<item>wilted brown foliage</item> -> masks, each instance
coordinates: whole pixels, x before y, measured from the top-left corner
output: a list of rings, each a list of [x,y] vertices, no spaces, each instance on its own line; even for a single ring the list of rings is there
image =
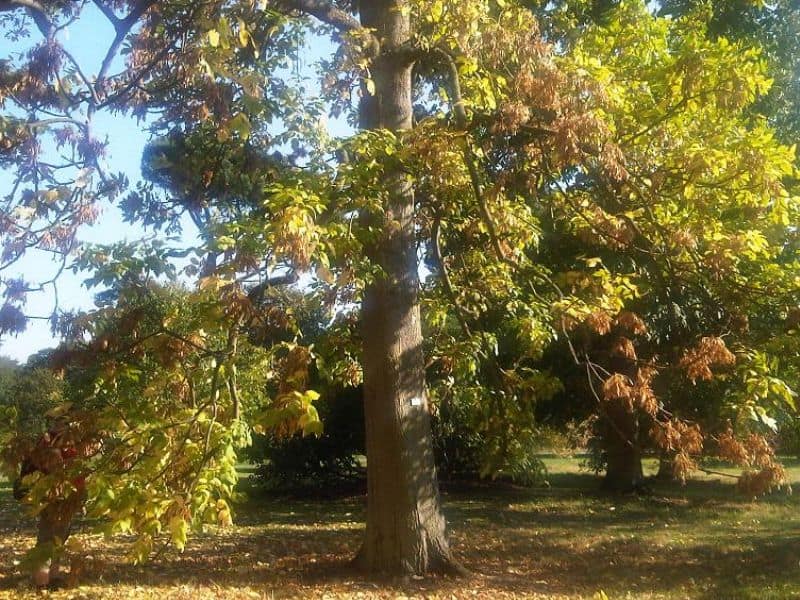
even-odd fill
[[[680,365],[685,371],[690,380],[694,382],[698,380],[709,380],[713,378],[712,367],[730,367],[736,363],[736,357],[727,347],[722,338],[709,336],[702,338],[696,346],[687,350],[680,361]]]

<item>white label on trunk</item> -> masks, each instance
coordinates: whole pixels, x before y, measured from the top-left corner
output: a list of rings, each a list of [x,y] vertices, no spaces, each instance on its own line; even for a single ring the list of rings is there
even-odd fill
[[[423,399],[420,397],[413,397],[411,400],[411,406],[415,407],[422,406],[423,404]]]

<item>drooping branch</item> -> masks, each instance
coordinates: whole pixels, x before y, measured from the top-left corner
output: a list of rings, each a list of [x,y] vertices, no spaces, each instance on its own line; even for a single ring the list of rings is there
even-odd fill
[[[507,256],[503,249],[496,225],[489,210],[472,149],[468,137],[465,141],[464,156],[470,179],[472,189],[483,221],[487,229],[494,250],[499,260],[513,267],[518,266],[516,262]],[[446,68],[448,81],[450,88],[448,92],[458,128],[466,132],[468,128],[468,120],[461,89],[460,79],[456,62],[448,52],[438,48],[430,50],[436,56],[442,59]]]
[[[448,83],[450,87],[448,92],[458,128],[466,131],[468,127],[468,120],[463,98],[459,74],[457,65],[451,54],[439,48],[433,48],[431,51],[435,56],[442,60],[447,71]]]
[[[469,121],[465,106],[457,64],[451,54],[439,48],[433,48],[428,52],[439,60],[439,66],[444,68],[449,89],[447,90],[457,128],[465,132],[464,159],[469,174],[471,186],[483,221],[487,229],[493,249],[499,260],[515,268],[519,267],[518,263],[504,252],[498,231],[488,207],[475,158],[468,135]],[[600,381],[605,380],[599,371],[606,371],[601,366],[593,362],[587,354],[580,358],[566,329],[562,324],[562,330],[576,364],[585,366],[589,387],[598,404],[603,415],[628,446],[633,446],[633,442],[606,411],[594,384],[594,378]],[[546,274],[540,274],[563,300],[564,295],[561,289]],[[438,247],[438,240],[434,239],[434,252]],[[496,358],[494,358],[496,368],[502,373]],[[535,133],[553,133],[545,129]],[[445,288],[449,284],[445,279]],[[439,236],[437,228],[435,235]]]

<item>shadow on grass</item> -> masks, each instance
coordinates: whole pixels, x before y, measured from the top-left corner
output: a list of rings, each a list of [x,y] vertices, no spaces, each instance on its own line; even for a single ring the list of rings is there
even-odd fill
[[[602,588],[610,597],[622,597],[630,593],[655,593],[713,599],[731,598],[734,592],[744,597],[760,598],[773,588],[790,588],[795,597],[799,592],[797,560],[800,542],[788,534],[751,540],[741,546],[732,546],[727,543],[719,544],[714,540],[692,544],[654,544],[637,536],[620,536],[614,539],[601,539],[593,543],[575,544],[540,539],[518,540],[484,548],[482,554],[469,557],[466,564],[481,563],[482,557],[513,556],[523,552],[534,552],[542,558],[527,569],[518,568],[513,560],[491,563],[494,588],[519,593],[531,592],[533,581],[539,584],[539,591],[563,594],[588,594]]]
[[[713,481],[695,481],[684,487],[656,487],[654,497],[603,496],[596,492],[597,478],[590,474],[567,474],[551,479],[551,488],[537,490],[480,488],[445,492],[445,506],[459,557],[476,575],[469,581],[438,579],[382,584],[380,589],[419,594],[445,593],[466,587],[487,598],[500,593],[590,595],[602,588],[611,597],[637,593],[700,598],[779,598],[800,596],[800,532],[797,527],[800,502],[780,495],[758,504],[733,496],[731,486]],[[361,497],[330,501],[291,501],[253,495],[237,509],[237,527],[231,531],[194,536],[183,554],[166,553],[158,562],[134,567],[124,562],[125,545],[115,542],[90,550],[103,558],[84,583],[92,583],[99,573],[104,585],[176,586],[188,583],[225,587],[251,586],[269,593],[318,597],[331,588],[353,594],[377,589],[347,567],[361,540],[364,503]],[[32,534],[32,523],[12,518],[13,500],[0,483],[0,538]],[[0,589],[12,589],[20,584],[20,575],[0,577]]]

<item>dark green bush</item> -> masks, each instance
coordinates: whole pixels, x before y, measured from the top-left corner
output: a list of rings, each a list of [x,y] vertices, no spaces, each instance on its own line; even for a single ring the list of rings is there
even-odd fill
[[[469,415],[462,405],[454,403],[449,405],[446,411],[439,411],[432,419],[433,442],[437,471],[442,480],[479,480],[486,443],[484,437],[469,424]]]
[[[258,465],[256,472],[257,481],[269,490],[321,490],[353,485],[366,478],[363,464],[364,446],[364,426],[363,405],[361,388],[343,388],[324,395],[317,405],[325,431],[319,436],[281,438],[273,435],[255,435],[252,447],[249,452],[251,460]]]

